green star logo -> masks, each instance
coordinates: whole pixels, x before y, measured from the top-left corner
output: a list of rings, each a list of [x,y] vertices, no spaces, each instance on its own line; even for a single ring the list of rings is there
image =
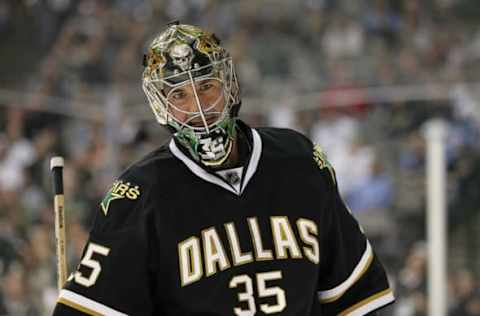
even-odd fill
[[[325,153],[319,145],[315,144],[314,147],[314,154],[313,152],[314,157],[313,157],[319,168],[320,169],[328,168],[329,171],[332,177],[334,184],[336,181],[335,172],[333,167],[328,160],[328,159]]]
[[[124,198],[125,197],[117,193],[113,193],[114,189],[113,187],[112,189],[110,189],[102,201],[101,204],[102,209],[106,217],[108,211],[111,201]]]
[[[126,198],[130,200],[136,200],[140,195],[140,188],[136,185],[132,184],[129,182],[124,183],[122,180],[118,180],[113,183],[111,188],[106,195],[100,204],[100,205],[105,216],[107,215],[111,202],[118,199],[122,199]]]

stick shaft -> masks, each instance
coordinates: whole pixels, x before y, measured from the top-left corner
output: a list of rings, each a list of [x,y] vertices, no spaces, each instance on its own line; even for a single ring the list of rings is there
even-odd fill
[[[66,250],[66,237],[64,209],[64,194],[59,194],[54,197],[55,223],[55,235],[56,243],[57,265],[57,286],[59,291],[61,290],[66,281],[67,277]]]
[[[66,281],[68,272],[67,270],[66,257],[66,237],[65,222],[64,201],[63,178],[63,171],[64,161],[62,157],[53,157],[51,160],[51,167],[53,179],[54,201],[55,229],[56,250],[57,260],[57,287],[59,291],[62,289]]]

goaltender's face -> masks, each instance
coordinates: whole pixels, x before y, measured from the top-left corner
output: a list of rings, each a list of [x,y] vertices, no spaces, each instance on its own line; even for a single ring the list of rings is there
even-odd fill
[[[205,123],[209,126],[217,121],[221,115],[225,106],[225,102],[223,84],[220,80],[212,78],[208,78],[193,82],[189,81],[183,85],[166,90],[166,95],[169,106],[169,112],[175,119],[181,123],[187,124],[196,127],[204,127]],[[203,120],[201,113],[203,113]]]

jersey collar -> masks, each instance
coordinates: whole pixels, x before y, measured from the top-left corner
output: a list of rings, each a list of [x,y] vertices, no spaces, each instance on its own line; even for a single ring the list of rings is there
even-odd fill
[[[255,173],[258,166],[262,150],[262,144],[261,137],[255,129],[251,128],[253,143],[251,156],[247,163],[248,163],[243,179],[242,183],[238,190],[234,187],[215,174],[210,172],[203,168],[183,152],[177,145],[173,137],[169,144],[169,149],[176,158],[183,162],[192,173],[206,181],[212,183],[221,187],[237,195],[241,195],[245,189],[248,183]]]

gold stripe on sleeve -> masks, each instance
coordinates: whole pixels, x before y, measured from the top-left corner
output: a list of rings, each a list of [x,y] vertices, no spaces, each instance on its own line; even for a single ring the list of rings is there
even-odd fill
[[[369,268],[374,258],[373,253],[370,257],[362,270],[355,279],[351,285],[351,286],[346,289],[340,293],[332,297],[324,299],[320,299],[320,302],[323,304],[330,303],[335,301],[338,299],[350,288],[364,275]]]
[[[97,312],[78,304],[68,300],[64,298],[60,298],[58,301],[58,303],[60,303],[79,311],[80,311],[88,315],[95,316],[105,316],[102,314]]]
[[[391,293],[393,291],[389,288],[388,288],[369,297],[359,302],[345,310],[340,313],[339,316],[346,316],[365,305],[383,296]]]

